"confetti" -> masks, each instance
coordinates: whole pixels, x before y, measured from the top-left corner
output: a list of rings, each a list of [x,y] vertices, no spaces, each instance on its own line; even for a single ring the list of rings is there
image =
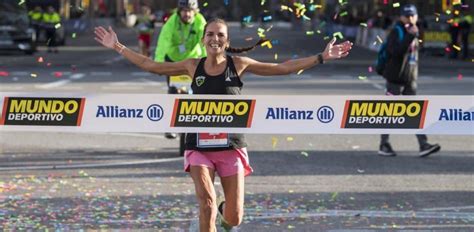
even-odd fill
[[[348,14],[348,12],[346,11],[342,12],[338,15],[341,17],[349,15]]]
[[[254,39],[252,37],[248,37],[244,39],[247,41],[250,41]]]
[[[278,56],[277,52],[274,56],[274,59],[277,60],[278,60]]]
[[[378,42],[382,44],[383,42],[383,41],[379,35],[377,35],[377,40],[380,41]]]
[[[269,49],[272,49],[272,45],[270,41],[268,40],[264,42],[261,44],[261,47],[267,46]]]
[[[263,22],[267,22],[272,20],[272,16],[271,15],[263,17]]]
[[[368,72],[371,73],[373,72],[373,67],[371,66],[368,67]]]
[[[367,23],[360,23],[361,26],[366,27],[367,27]]]
[[[357,169],[357,172],[360,173],[365,173],[365,170],[361,169]]]
[[[37,76],[37,74],[33,73],[31,73],[30,76],[34,78],[38,77]]]
[[[5,71],[0,71],[0,76],[6,77],[9,76],[9,73]]]
[[[314,35],[314,31],[306,31],[306,35]]]
[[[462,74],[458,74],[457,78],[458,80],[462,80],[463,79],[463,75]]]
[[[335,32],[333,35],[333,37],[338,37],[339,39],[343,39],[344,38],[341,32]]]
[[[72,33],[72,36],[71,36],[74,40],[76,37],[76,33]]]
[[[334,192],[331,196],[331,200],[333,201],[337,198],[338,194],[338,192]]]
[[[272,137],[272,148],[275,149],[278,142],[278,138],[274,137]]]
[[[461,48],[459,46],[453,45],[453,48],[458,51],[461,51]]]
[[[294,141],[294,138],[292,137],[287,137],[287,141],[290,142],[290,141]]]
[[[62,24],[59,23],[55,24],[54,28],[55,26],[55,29],[58,29],[62,26],[60,25]]]
[[[44,61],[43,57],[39,57],[37,61],[37,62],[41,63],[45,62]]]
[[[54,76],[57,78],[61,77],[62,75],[63,77],[63,73],[61,72],[54,72]]]
[[[305,70],[303,69],[302,69],[298,71],[297,74],[298,75],[299,75]]]
[[[391,5],[395,8],[396,8],[400,7],[400,3],[398,2],[394,3]]]
[[[365,80],[368,78],[365,76],[358,76],[358,79],[361,80]]]
[[[262,7],[265,3],[265,0],[261,0],[261,5]]]
[[[306,157],[308,157],[308,153],[304,151],[302,151],[301,154],[302,155]]]
[[[207,7],[208,6],[208,2],[205,2],[203,5],[203,7]]]
[[[21,1],[17,4],[19,5],[23,5],[25,2],[25,0],[19,0]]]

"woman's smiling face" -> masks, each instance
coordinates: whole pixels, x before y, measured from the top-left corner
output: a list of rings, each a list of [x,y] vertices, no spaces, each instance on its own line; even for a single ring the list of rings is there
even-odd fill
[[[229,45],[228,33],[228,29],[226,25],[222,23],[218,22],[211,22],[211,23],[207,25],[205,33],[203,38],[203,42],[206,48],[207,54],[209,55],[213,55],[224,54],[226,49]]]

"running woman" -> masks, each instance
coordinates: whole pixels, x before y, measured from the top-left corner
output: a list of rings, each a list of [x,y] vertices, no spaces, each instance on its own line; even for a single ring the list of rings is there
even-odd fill
[[[207,54],[205,58],[188,59],[178,62],[164,62],[158,63],[127,48],[119,42],[116,34],[111,28],[95,27],[96,40],[104,46],[115,50],[131,62],[146,71],[163,75],[181,75],[185,74],[193,77],[192,88],[194,94],[216,94],[239,95],[243,84],[243,74],[247,72],[263,76],[287,75],[303,69],[307,69],[330,60],[339,59],[347,56],[352,47],[352,43],[348,41],[335,45],[335,37],[330,41],[323,52],[309,57],[291,60],[283,63],[266,63],[242,56],[229,56],[226,52],[242,52],[250,50],[256,46],[240,49],[231,48],[228,33],[228,27],[225,21],[221,19],[213,19],[207,23],[202,41],[205,46]],[[242,134],[218,134],[214,148],[203,148],[198,145],[201,138],[213,138],[209,134],[195,133],[187,134],[184,167],[185,171],[189,172],[194,182],[197,199],[200,207],[199,219],[200,231],[216,231],[215,223],[218,213],[221,220],[221,226],[228,230],[242,222],[244,209],[244,177],[252,173],[247,152],[247,145]],[[220,177],[224,193],[225,201],[217,203],[216,193],[214,183],[215,171]],[[227,143],[223,144],[218,142],[227,139]]]

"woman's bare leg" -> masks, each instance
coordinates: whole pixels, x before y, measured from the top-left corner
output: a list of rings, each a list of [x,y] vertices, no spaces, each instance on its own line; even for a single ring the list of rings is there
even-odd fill
[[[200,209],[199,217],[200,231],[203,232],[212,232],[216,231],[215,223],[217,214],[216,198],[216,194],[214,186],[214,176],[215,178],[214,169],[209,168],[201,166],[190,166],[190,172],[191,176],[195,185],[196,196],[199,203]]]
[[[237,174],[232,176],[226,177],[221,177],[221,181],[224,191],[225,199],[225,203],[223,208],[223,212],[224,218],[227,223],[232,226],[237,226],[242,222],[244,211],[244,175],[243,170]]]

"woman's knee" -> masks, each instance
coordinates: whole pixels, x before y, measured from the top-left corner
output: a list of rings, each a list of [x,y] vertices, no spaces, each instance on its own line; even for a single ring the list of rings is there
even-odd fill
[[[229,224],[231,226],[237,226],[241,224],[243,220],[243,212],[235,212],[237,213],[233,213],[230,218],[225,218],[228,225]]]
[[[216,199],[216,197],[208,194],[202,194],[198,196],[198,199],[200,208],[202,211],[211,213],[213,212],[217,212]]]

